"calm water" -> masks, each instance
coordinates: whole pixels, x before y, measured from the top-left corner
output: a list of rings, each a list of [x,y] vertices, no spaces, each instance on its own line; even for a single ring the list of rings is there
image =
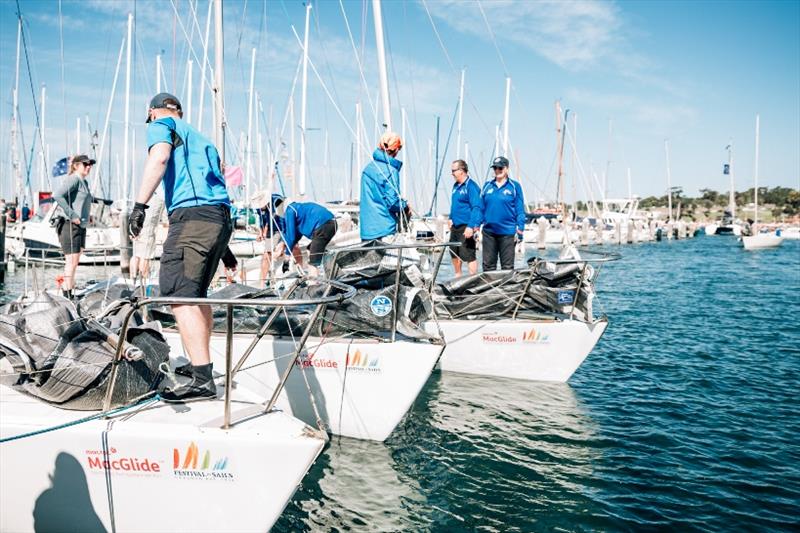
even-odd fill
[[[384,444],[334,438],[303,483],[274,530],[279,531],[503,531],[675,529],[679,530],[800,529],[800,417],[796,403],[800,381],[800,241],[787,241],[779,251],[744,252],[732,238],[708,238],[622,247],[623,260],[604,266],[598,284],[602,305],[612,324],[598,346],[568,384],[547,384],[439,373],[433,375],[404,422]],[[21,275],[16,274],[11,287],[20,287]],[[51,284],[53,273],[39,275]],[[84,279],[103,273],[83,272]]]

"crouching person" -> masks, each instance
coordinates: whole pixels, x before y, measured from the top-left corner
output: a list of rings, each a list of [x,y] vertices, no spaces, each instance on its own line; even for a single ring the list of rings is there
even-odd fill
[[[334,215],[326,208],[318,204],[310,202],[303,203],[290,203],[285,207],[284,220],[285,229],[283,242],[280,243],[278,253],[283,250],[286,255],[291,255],[294,247],[303,236],[312,240],[308,246],[309,258],[308,273],[312,276],[319,276],[319,270],[326,248],[336,233],[337,227]],[[280,206],[283,200],[276,200],[275,209]]]

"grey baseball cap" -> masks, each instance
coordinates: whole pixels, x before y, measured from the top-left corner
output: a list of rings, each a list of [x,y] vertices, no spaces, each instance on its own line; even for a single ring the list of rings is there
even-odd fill
[[[492,168],[505,167],[509,167],[509,160],[504,157],[500,156],[493,159],[491,166]]]
[[[148,116],[146,122],[147,123],[151,122],[149,114],[149,109],[169,109],[175,111],[182,111],[182,107],[178,98],[171,94],[162,92],[156,95],[151,99],[148,111]]]

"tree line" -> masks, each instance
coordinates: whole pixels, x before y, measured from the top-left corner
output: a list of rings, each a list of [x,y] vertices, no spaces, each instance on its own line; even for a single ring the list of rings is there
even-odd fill
[[[775,188],[759,187],[759,205],[773,205],[772,211],[775,216],[783,215],[792,216],[800,213],[800,190],[780,186]],[[720,192],[710,189],[700,189],[701,196],[697,197],[685,196],[681,187],[673,187],[672,202],[675,207],[679,202],[684,210],[692,210],[696,209],[711,210],[716,207],[726,208],[729,204],[729,197],[728,192]],[[641,199],[639,207],[645,209],[667,206],[668,200],[667,195],[659,196],[651,196]],[[734,196],[737,207],[743,207],[753,202],[755,189],[752,187],[746,190],[734,192]]]

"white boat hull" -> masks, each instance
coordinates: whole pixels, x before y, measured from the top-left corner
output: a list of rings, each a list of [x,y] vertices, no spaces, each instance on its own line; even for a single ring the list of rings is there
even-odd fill
[[[310,337],[306,345],[306,349],[290,375],[277,403],[278,407],[311,425],[316,425],[317,418],[308,394],[310,390],[322,421],[333,434],[355,438],[382,441],[390,435],[411,406],[427,380],[444,346],[420,342],[398,341],[393,343],[362,340],[326,340]],[[253,390],[273,390],[294,353],[294,343],[289,339],[265,336],[258,344],[243,368],[235,377],[235,382]],[[217,369],[224,368],[225,337],[214,335],[211,342],[212,358]],[[253,334],[235,334],[233,348],[234,362],[243,353],[253,338]],[[172,356],[184,354],[178,332],[167,332],[166,336],[172,350]]]
[[[175,406],[154,403],[142,410],[125,412],[111,420],[96,420],[0,444],[0,530],[19,532],[70,530],[75,531],[266,531],[274,524],[325,444],[325,439],[299,421],[281,412],[253,417],[227,430],[221,430],[222,403],[217,400]],[[74,421],[91,413],[62,410],[3,386],[0,391],[0,438],[6,438]],[[237,401],[232,408],[234,416],[244,403]]]
[[[19,261],[25,260],[26,254],[30,260],[63,260],[63,254],[56,229],[50,226],[49,221],[28,221],[9,228],[6,238],[8,251]],[[88,227],[86,234],[86,245],[80,259],[80,265],[115,264],[120,263],[120,232],[118,228],[110,228]]]
[[[781,245],[784,239],[782,236],[778,236],[773,233],[772,234],[764,233],[760,233],[752,236],[742,236],[742,243],[745,250],[753,250],[775,248]]]
[[[447,344],[439,363],[439,368],[443,371],[513,378],[524,380],[566,382],[583,362],[599,340],[608,325],[607,320],[599,319],[592,323],[575,320],[544,320],[540,321],[520,320],[481,321],[477,320],[446,320],[438,322]],[[434,322],[427,325],[429,332],[438,331]]]

